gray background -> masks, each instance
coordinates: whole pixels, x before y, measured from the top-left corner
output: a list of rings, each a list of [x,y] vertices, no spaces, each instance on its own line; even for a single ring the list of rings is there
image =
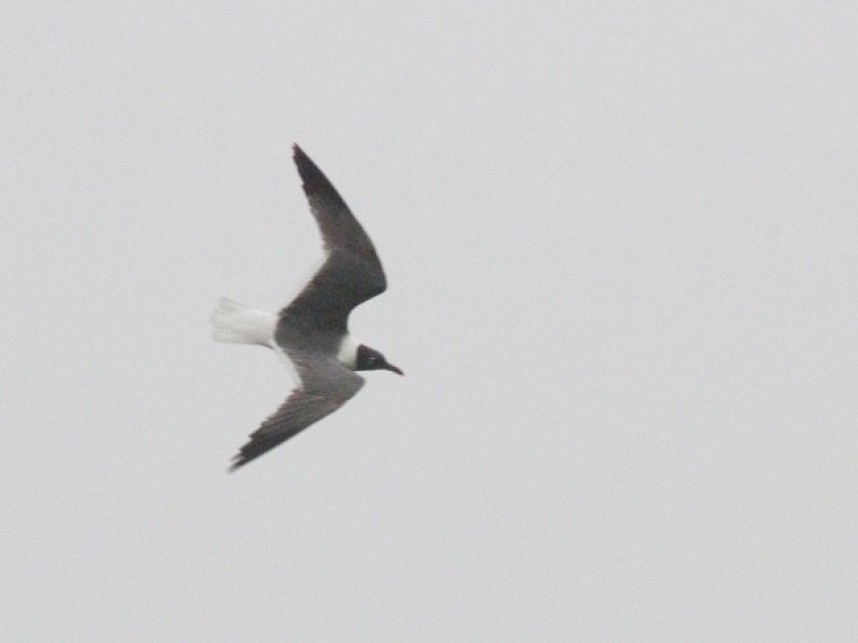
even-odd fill
[[[4,641],[853,641],[858,639],[856,540],[858,325],[858,10],[852,2],[466,4],[251,2],[6,3],[1,6],[0,191],[2,283],[0,613]],[[288,391],[288,374],[264,349],[212,344],[206,319],[221,293],[270,310],[281,306],[319,256],[319,242],[288,153],[292,140],[302,144],[334,181],[373,236],[388,270],[390,290],[352,316],[353,332],[407,370],[405,379],[381,372],[345,409],[233,476],[226,461]]]

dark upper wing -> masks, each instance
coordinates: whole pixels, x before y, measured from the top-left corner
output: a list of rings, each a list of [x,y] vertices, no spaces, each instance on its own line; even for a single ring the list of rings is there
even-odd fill
[[[364,383],[364,379],[334,361],[325,361],[314,363],[303,363],[299,369],[303,384],[294,390],[276,412],[267,418],[234,458],[231,470],[237,469],[291,438],[311,425],[337,410],[357,393]]]
[[[386,280],[380,260],[370,239],[337,191],[315,164],[299,147],[294,145],[294,159],[313,215],[321,232],[327,257],[324,263],[304,289],[280,314],[295,318],[305,316],[312,319],[315,325],[325,325],[344,331],[348,316],[353,308],[386,290]]]
[[[359,256],[381,272],[381,266],[372,242],[335,188],[316,165],[299,146],[293,145],[293,157],[302,181],[304,191],[321,232],[326,251],[338,250],[347,251]]]

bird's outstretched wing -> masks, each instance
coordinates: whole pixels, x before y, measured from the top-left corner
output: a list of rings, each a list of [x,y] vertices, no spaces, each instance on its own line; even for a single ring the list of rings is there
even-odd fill
[[[294,158],[310,208],[320,230],[327,259],[299,295],[280,312],[281,319],[312,319],[315,328],[325,327],[339,331],[345,331],[349,314],[356,306],[381,293],[386,289],[386,279],[381,263],[371,240],[335,188],[309,157],[295,144]]]
[[[244,465],[291,438],[311,425],[337,410],[357,393],[364,384],[364,379],[336,362],[329,360],[304,360],[297,366],[302,382],[291,393],[277,411],[267,418],[234,458],[231,467],[232,471]]]

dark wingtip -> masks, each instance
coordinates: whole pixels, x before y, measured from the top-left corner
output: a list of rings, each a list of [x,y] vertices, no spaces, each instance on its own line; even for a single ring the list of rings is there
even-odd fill
[[[331,191],[335,191],[328,180],[325,176],[312,160],[297,144],[293,144],[293,158],[301,178],[306,195],[312,194],[322,189],[327,189]]]

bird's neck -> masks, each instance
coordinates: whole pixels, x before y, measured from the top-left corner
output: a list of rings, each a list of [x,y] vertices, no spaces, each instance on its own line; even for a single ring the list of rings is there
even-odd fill
[[[337,357],[339,362],[351,370],[355,370],[357,365],[357,353],[360,342],[347,333],[343,338],[340,345]]]

